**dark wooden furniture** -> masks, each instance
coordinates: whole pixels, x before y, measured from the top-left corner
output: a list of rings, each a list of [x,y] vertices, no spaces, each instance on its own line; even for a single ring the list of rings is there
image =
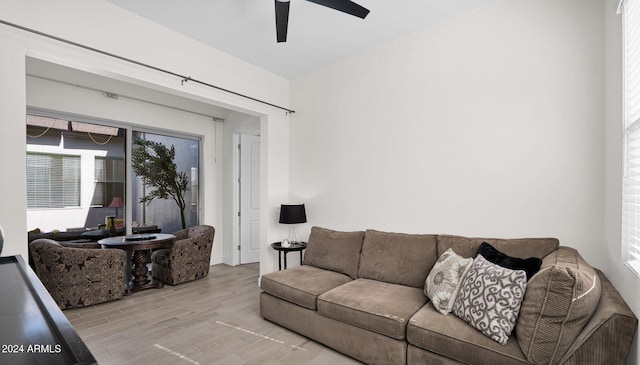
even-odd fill
[[[98,363],[33,271],[25,263],[21,256],[0,257],[0,324],[0,364],[79,364],[88,365]]]
[[[171,246],[175,238],[173,234],[148,234],[128,236],[111,237],[103,239],[97,242],[105,249],[116,248],[131,252],[127,256],[127,267],[125,270],[127,277],[125,280],[125,295],[129,295],[140,290],[152,288],[162,288],[164,283],[149,277],[147,264],[150,260],[150,250],[155,249],[167,248]]]
[[[100,229],[96,230],[90,230],[84,231],[80,233],[80,236],[94,242],[108,237],[110,236],[110,232],[107,230]]]
[[[40,232],[28,232],[28,242],[42,238],[52,239],[58,242],[95,242],[101,239],[111,236],[121,236],[125,235],[125,228],[119,228],[114,231],[116,232],[111,232],[102,225],[97,228],[75,229],[66,231]],[[160,233],[162,229],[154,225],[149,226],[142,226],[132,227],[132,234],[143,234]]]
[[[281,242],[276,242],[271,244],[272,248],[278,251],[279,266],[279,270],[282,270],[282,261],[281,256],[284,255],[284,269],[287,269],[287,252],[300,251],[300,263],[302,263],[303,257],[303,252],[307,246],[307,242],[301,242],[291,243],[289,247],[283,247]]]

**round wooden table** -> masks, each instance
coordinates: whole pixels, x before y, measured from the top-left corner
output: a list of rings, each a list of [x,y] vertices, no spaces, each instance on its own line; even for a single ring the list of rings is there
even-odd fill
[[[175,239],[175,235],[169,234],[153,233],[155,234],[144,234],[128,236],[109,237],[98,241],[103,249],[120,249],[128,251],[127,258],[127,266],[125,269],[125,295],[129,295],[134,292],[145,289],[163,287],[163,283],[152,278],[148,277],[148,269],[147,264],[150,259],[150,250],[170,247]]]

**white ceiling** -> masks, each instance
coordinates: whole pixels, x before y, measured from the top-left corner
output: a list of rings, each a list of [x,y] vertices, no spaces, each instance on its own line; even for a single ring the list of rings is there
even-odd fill
[[[290,79],[361,52],[375,46],[443,21],[488,4],[497,0],[355,0],[371,11],[365,20],[302,0],[291,0],[287,43],[276,43],[274,0],[107,0],[112,3],[192,38],[265,69]]]

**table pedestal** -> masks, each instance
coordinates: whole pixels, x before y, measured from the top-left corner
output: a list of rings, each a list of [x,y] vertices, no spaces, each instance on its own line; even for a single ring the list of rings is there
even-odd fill
[[[125,285],[125,295],[129,295],[140,290],[152,288],[161,288],[165,285],[159,281],[149,277],[149,270],[147,265],[150,261],[150,252],[152,249],[169,248],[176,236],[169,234],[163,234],[159,233],[157,234],[128,236],[124,237],[110,237],[98,241],[102,248],[109,249],[109,248],[126,250]]]
[[[139,250],[133,251],[132,258],[131,257],[132,265],[131,274],[126,286],[125,295],[129,295],[137,291],[152,288],[161,288],[165,285],[163,283],[150,277],[147,265],[150,259],[150,250],[145,249],[143,250]]]

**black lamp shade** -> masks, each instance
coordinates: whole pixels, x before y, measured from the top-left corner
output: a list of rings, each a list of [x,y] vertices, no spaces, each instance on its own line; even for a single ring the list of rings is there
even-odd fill
[[[305,208],[304,204],[281,204],[279,223],[287,224],[291,224],[306,223],[307,221]]]

